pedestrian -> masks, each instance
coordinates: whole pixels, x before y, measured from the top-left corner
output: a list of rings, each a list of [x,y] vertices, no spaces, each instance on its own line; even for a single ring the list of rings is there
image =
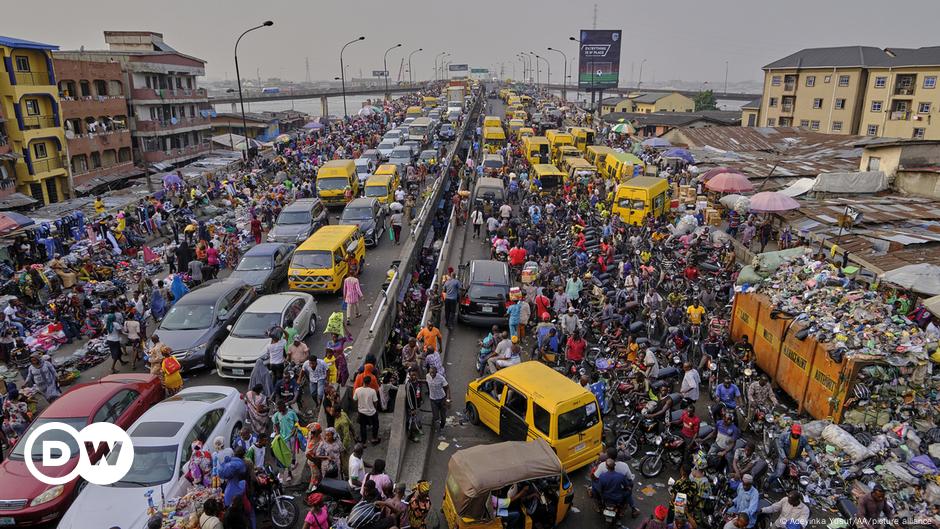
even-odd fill
[[[117,363],[119,362],[123,365],[127,364],[127,361],[123,360],[123,351],[120,333],[123,328],[123,314],[118,311],[117,307],[113,307],[105,319],[106,343],[108,347],[112,361],[111,372],[117,374]]]
[[[355,275],[350,275],[344,280],[343,287],[343,294],[346,305],[346,322],[349,326],[354,312],[356,319],[360,317],[359,303],[363,296],[359,280]]]
[[[269,344],[266,346],[262,357],[267,359],[268,366],[272,374],[273,380],[280,382],[284,371],[285,357],[285,348],[286,340],[280,337],[280,333],[273,333],[272,331]]]
[[[256,244],[260,244],[262,239],[262,227],[261,222],[256,215],[253,215],[250,222],[250,230]]]
[[[401,211],[397,210],[392,213],[390,218],[390,222],[393,230],[394,241],[397,246],[400,242],[403,220],[403,216]]]
[[[353,400],[357,403],[358,421],[360,429],[360,435],[357,441],[362,443],[366,442],[367,436],[367,429],[371,428],[372,434],[372,444],[377,445],[381,442],[378,437],[379,424],[377,412],[377,405],[379,400],[377,391],[370,386],[373,382],[372,375],[366,375],[363,380],[363,385],[353,391]]]
[[[164,346],[162,352],[163,360],[161,366],[163,377],[164,394],[168,397],[177,393],[182,389],[183,381],[181,374],[181,366],[178,360],[173,356],[172,351],[168,346]]]
[[[473,233],[472,238],[475,239],[481,236],[481,228],[484,222],[484,219],[482,211],[480,207],[476,207],[470,215],[470,220],[472,224],[473,228]]]
[[[453,329],[457,318],[458,306],[462,284],[453,274],[443,285],[444,295],[445,323],[449,329]]]
[[[450,390],[447,381],[438,371],[436,367],[431,366],[426,376],[426,380],[429,389],[428,393],[432,411],[432,425],[437,424],[439,430],[443,430],[446,422],[446,410],[451,401],[450,394]]]
[[[140,322],[136,317],[136,309],[131,308],[129,314],[124,323],[123,332],[127,337],[128,343],[131,347],[132,355],[132,370],[135,370],[137,361],[141,358],[143,345]]]
[[[36,352],[30,356],[30,364],[27,368],[27,372],[24,383],[24,387],[34,387],[50,403],[56,400],[61,394],[55,368],[51,362],[42,358]]]

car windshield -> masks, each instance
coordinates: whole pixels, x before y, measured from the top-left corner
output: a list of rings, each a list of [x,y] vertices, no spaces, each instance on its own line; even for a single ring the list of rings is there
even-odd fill
[[[593,401],[585,405],[561,414],[558,417],[558,436],[560,440],[577,434],[584,431],[600,422],[597,404]]]
[[[277,224],[284,225],[309,224],[311,220],[311,215],[310,211],[283,211],[278,217]],[[322,188],[323,187],[318,181],[318,186]],[[346,183],[345,179],[340,182]]]
[[[262,338],[266,337],[269,330],[276,325],[280,325],[281,313],[265,313],[245,312],[238,319],[230,334],[232,336],[244,338]]]
[[[393,149],[396,145],[396,143],[392,141],[383,141],[378,145],[378,149],[381,150],[389,150]]]
[[[240,262],[236,270],[239,271],[245,271],[268,270],[272,268],[272,256],[244,256]]]
[[[69,433],[56,429],[51,429],[38,436],[32,447],[32,452],[31,457],[34,461],[43,457],[43,444],[47,441],[56,441],[64,443],[68,448],[70,454],[74,456],[78,456],[78,447],[76,439],[72,437]],[[21,437],[24,439],[28,437],[38,428],[43,425],[55,422],[59,422],[64,423],[80,431],[88,422],[88,418],[46,418],[40,417],[31,424],[29,429]],[[9,458],[16,460],[24,460],[24,454],[26,442],[19,442],[14,446]]]
[[[321,190],[342,190],[349,186],[349,181],[344,178],[317,178],[317,188]]]
[[[192,330],[205,329],[211,326],[214,310],[214,305],[194,304],[183,304],[177,303],[170,310],[164,318],[160,325],[160,329],[165,330]]]
[[[344,221],[358,221],[371,219],[373,215],[373,211],[371,207],[363,207],[351,208],[347,207],[343,212],[341,220]],[[379,195],[370,195],[370,189],[374,190],[375,188],[366,187],[366,196],[383,196],[386,192],[385,188],[378,188],[383,192]]]
[[[485,300],[492,300],[505,301],[507,297],[507,287],[490,284],[472,284],[469,289],[467,294],[470,299],[474,300],[478,299]]]
[[[310,250],[306,251],[300,251],[295,253],[290,268],[315,269],[332,268],[333,264],[333,258],[331,252],[323,250]]]
[[[382,197],[388,195],[388,188],[383,185],[374,186],[368,186],[368,184],[365,188],[365,196],[368,197],[375,198]],[[344,212],[344,219],[346,216]],[[362,208],[355,208],[358,209],[364,209]]]
[[[167,483],[173,478],[176,468],[178,446],[143,446],[135,445],[133,462],[129,471],[122,479],[110,486],[117,487],[147,487]],[[112,465],[116,463],[119,452],[111,452],[108,456],[108,462]]]
[[[410,149],[404,150],[396,150],[391,153],[391,159],[410,159],[411,156]]]
[[[504,165],[502,160],[494,159],[485,159],[483,162],[484,167],[489,168],[494,168],[498,169]]]

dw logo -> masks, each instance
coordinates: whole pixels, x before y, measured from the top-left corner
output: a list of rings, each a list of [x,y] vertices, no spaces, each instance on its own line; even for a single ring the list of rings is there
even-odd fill
[[[134,458],[134,448],[130,436],[121,428],[111,423],[100,422],[91,424],[79,431],[66,423],[52,422],[40,426],[26,438],[24,450],[26,467],[34,478],[50,486],[65,484],[80,475],[87,482],[98,485],[110,485],[122,479],[131,468]],[[73,470],[67,474],[59,477],[50,477],[40,471],[33,460],[34,455],[33,446],[42,434],[52,431],[60,431],[72,437],[77,442],[79,462]],[[62,467],[74,456],[68,443],[55,439],[41,440],[42,467]],[[102,457],[96,464],[92,464],[89,455],[97,451],[103,444],[109,452],[110,457]],[[111,464],[108,458],[114,459],[116,455],[116,460]],[[92,447],[87,451],[86,446]]]

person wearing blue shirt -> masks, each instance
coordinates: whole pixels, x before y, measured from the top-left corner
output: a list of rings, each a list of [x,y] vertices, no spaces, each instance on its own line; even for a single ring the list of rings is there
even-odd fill
[[[736,444],[741,435],[740,430],[734,421],[733,411],[725,410],[720,420],[717,421],[713,433],[715,439],[708,452],[709,461],[716,457],[721,459],[718,463],[717,468],[721,469],[724,465],[731,469],[731,461]]]
[[[626,475],[615,471],[616,463],[615,459],[607,459],[606,463],[607,471],[601,474],[597,479],[593,481],[591,488],[591,496],[601,509],[605,503],[619,506],[624,505],[627,499],[627,491],[629,487]]]
[[[753,478],[750,474],[746,474],[742,477],[742,481],[737,488],[737,492],[729,512],[733,514],[744,513],[748,515],[748,528],[754,527],[756,520],[756,513],[758,508],[759,498],[759,494],[757,490],[753,485]]]
[[[521,302],[517,302],[507,308],[507,312],[509,319],[508,323],[512,338],[518,338],[518,329],[521,318]]]

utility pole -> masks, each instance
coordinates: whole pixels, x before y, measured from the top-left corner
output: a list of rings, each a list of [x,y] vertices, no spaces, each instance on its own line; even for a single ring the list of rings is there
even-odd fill
[[[305,76],[306,83],[311,83],[311,78],[309,62],[309,57],[305,57],[305,62],[306,78]]]
[[[725,69],[724,90],[724,94],[727,95],[728,93],[728,73],[729,63],[726,59],[725,64]]]
[[[595,3],[593,6],[593,18],[592,29],[597,29],[597,21],[598,9],[598,5]]]

